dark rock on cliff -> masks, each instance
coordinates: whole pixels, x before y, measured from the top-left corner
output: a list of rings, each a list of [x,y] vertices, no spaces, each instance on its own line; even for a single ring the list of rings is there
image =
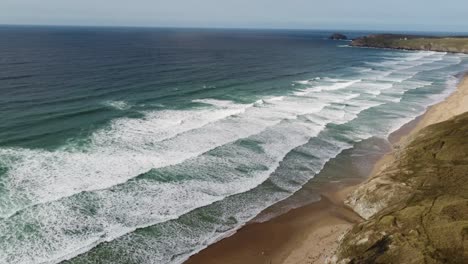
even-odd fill
[[[345,35],[337,33],[332,34],[329,38],[329,39],[334,40],[346,40],[348,39]]]

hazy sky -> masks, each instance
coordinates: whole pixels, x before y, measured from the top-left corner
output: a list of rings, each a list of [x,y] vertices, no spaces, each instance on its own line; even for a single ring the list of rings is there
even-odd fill
[[[117,0],[0,0],[0,24],[84,25],[139,26],[211,27],[284,28],[341,29],[421,30],[452,31],[468,31],[468,0],[384,0],[273,0]]]

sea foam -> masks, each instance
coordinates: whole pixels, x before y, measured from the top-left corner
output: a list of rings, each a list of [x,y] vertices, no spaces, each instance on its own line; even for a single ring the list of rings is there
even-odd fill
[[[433,84],[415,79],[423,65],[441,62],[439,53],[417,52],[401,62],[373,66],[383,69],[364,71],[355,79],[322,78],[306,84],[312,86],[286,96],[262,98],[251,104],[241,104],[226,100],[202,99],[193,101],[203,106],[185,110],[166,110],[143,113],[144,118],[121,118],[114,121],[107,127],[96,132],[89,138],[89,144],[83,149],[66,148],[53,151],[12,148],[0,149],[1,162],[8,169],[3,183],[4,191],[1,200],[0,232],[6,238],[0,242],[3,253],[0,257],[1,263],[24,263],[57,262],[87,251],[99,243],[110,241],[141,228],[175,219],[193,210],[253,189],[269,178],[290,151],[303,145],[316,136],[330,124],[345,124],[355,119],[364,111],[396,102],[408,91]],[[345,142],[329,141],[330,146],[338,146],[332,150],[314,153],[318,157],[323,156],[323,163],[350,143],[375,135],[374,127],[365,123],[343,134]],[[252,210],[244,210],[242,220],[251,217],[263,207],[252,204]],[[15,235],[15,230],[31,227],[27,240]],[[297,185],[290,186],[283,182],[275,182],[279,187],[292,192]]]

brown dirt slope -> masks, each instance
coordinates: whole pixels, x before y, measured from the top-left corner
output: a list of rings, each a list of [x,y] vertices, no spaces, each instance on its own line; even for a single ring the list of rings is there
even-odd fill
[[[357,225],[343,238],[337,254],[332,262],[345,263],[468,263],[468,112],[444,122],[429,126],[419,132],[415,138],[405,148],[398,151],[395,161],[380,173],[366,183],[350,198],[349,203],[352,208],[360,208],[361,213],[367,220]],[[366,212],[366,204],[380,204]]]

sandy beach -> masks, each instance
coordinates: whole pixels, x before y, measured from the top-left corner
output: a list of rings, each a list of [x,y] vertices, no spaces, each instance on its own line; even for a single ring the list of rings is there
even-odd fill
[[[344,202],[348,194],[366,179],[357,177],[354,180],[339,184],[328,184],[322,187],[320,192],[322,199],[298,208],[293,209],[277,217],[261,223],[253,221],[239,230],[235,234],[216,243],[190,258],[186,263],[273,263],[325,263],[335,252],[341,237],[356,223],[362,220],[359,215],[346,206]],[[406,145],[418,131],[425,127],[445,120],[468,111],[468,79],[466,75],[460,82],[456,90],[443,101],[428,108],[425,114],[406,124],[389,136],[389,141],[395,150]],[[374,155],[370,161],[373,165],[372,169],[367,171],[367,177],[372,177],[384,169],[386,165],[393,161],[395,152],[390,150],[385,153]],[[344,169],[341,173],[347,173]]]
[[[263,223],[249,223],[232,236],[212,245],[189,259],[186,263],[311,263],[320,262],[332,254],[338,243],[338,237],[344,234],[352,224],[361,221],[360,217],[341,203],[352,188],[336,190],[331,186],[324,192],[320,201],[295,209]],[[311,247],[308,245],[316,245]]]

